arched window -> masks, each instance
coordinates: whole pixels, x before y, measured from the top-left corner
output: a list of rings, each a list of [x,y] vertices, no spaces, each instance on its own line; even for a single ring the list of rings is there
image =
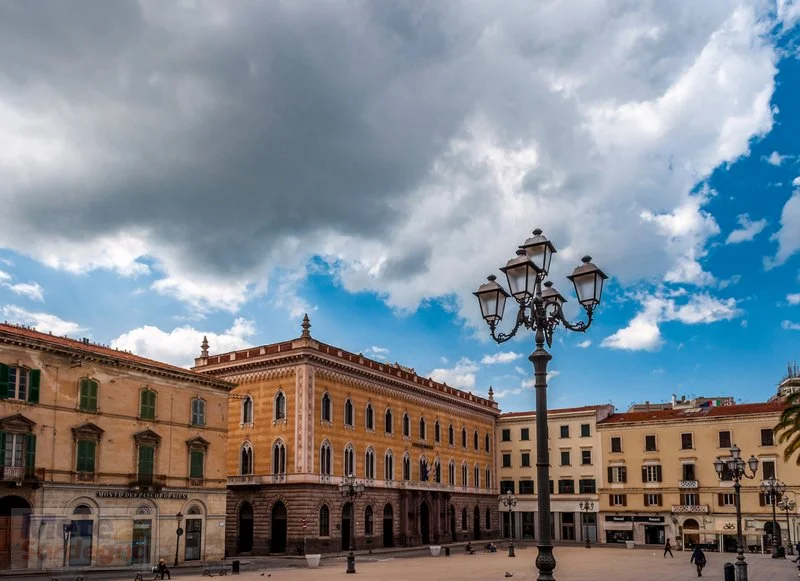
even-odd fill
[[[451,485],[455,485],[455,464],[453,459],[451,459],[449,463],[448,474],[448,483]]]
[[[462,530],[467,530],[468,526],[467,521],[467,510],[466,508],[462,508],[461,521],[461,526]]]
[[[75,507],[72,514],[75,515],[91,515],[92,511],[91,507],[85,504],[80,504]]]
[[[375,479],[375,463],[374,450],[370,447],[366,450],[365,459],[365,478],[370,479]]]
[[[352,427],[354,424],[354,419],[353,406],[352,402],[350,398],[345,401],[344,408],[344,425]]]
[[[448,443],[450,446],[454,446],[454,429],[452,425],[453,424],[450,424],[448,430]]]
[[[440,443],[440,424],[438,420],[436,420],[434,426],[434,440],[436,443]]]
[[[490,438],[488,432],[485,436],[485,450],[486,452],[490,452]]]
[[[424,417],[421,417],[419,421],[419,438],[423,440],[427,439],[426,438],[426,423],[424,419]]]
[[[156,416],[156,392],[149,389],[143,389],[140,393],[140,400],[139,415],[140,419],[149,420],[155,420]]]
[[[411,475],[410,460],[408,453],[404,453],[402,464],[403,480],[407,481],[411,479]]]
[[[253,401],[252,396],[248,395],[242,400],[241,420],[242,424],[253,424]]]
[[[385,433],[389,434],[393,434],[393,417],[391,409],[387,409],[385,413]]]
[[[461,479],[461,484],[464,488],[468,486],[468,470],[466,462],[462,462]]]
[[[475,430],[473,436],[473,442],[474,446],[473,446],[476,451],[479,449],[478,434],[477,430]]]
[[[488,465],[485,470],[485,486],[487,489],[491,489],[491,473],[490,468]]]
[[[205,401],[199,398],[196,398],[191,401],[191,424],[197,426],[205,426]]]
[[[435,475],[434,473],[435,482],[437,483],[441,483],[441,467],[439,458],[436,458],[434,463],[434,467]]]
[[[355,471],[354,450],[352,444],[347,444],[344,451],[344,476],[355,475]]]
[[[485,527],[488,532],[492,529],[491,516],[491,509],[487,507],[485,511]]]
[[[275,397],[274,404],[274,420],[286,420],[286,397],[283,391],[278,391]]]
[[[253,460],[253,450],[250,442],[245,442],[240,449],[240,473],[243,475],[249,475],[253,474],[254,461]]]
[[[320,474],[330,476],[332,473],[332,456],[331,447],[328,441],[326,439],[322,444],[320,452]]]
[[[324,537],[330,536],[330,511],[327,505],[323,504],[320,509],[319,514],[319,536]]]
[[[368,505],[365,509],[364,523],[366,536],[372,536],[374,531],[373,524],[373,511],[372,507]]]
[[[425,456],[421,456],[419,460],[419,480],[424,482],[428,480],[429,475],[428,474],[428,468],[427,461]]]
[[[286,447],[282,440],[278,440],[273,444],[272,467],[272,473],[278,475],[286,474]]]
[[[387,450],[385,454],[384,471],[384,479],[388,481],[393,480],[393,455],[391,450]]]
[[[480,485],[480,469],[477,463],[474,467],[474,487],[479,489]]]
[[[462,428],[462,447],[465,448],[467,447],[467,435],[466,428]]]
[[[407,412],[405,412],[403,416],[403,421],[402,419],[403,424],[402,428],[403,430],[403,436],[406,437],[410,437],[410,422],[409,417]]]
[[[323,421],[330,422],[332,417],[332,407],[331,398],[327,392],[323,394],[321,401],[321,420]]]
[[[99,383],[95,380],[87,378],[80,379],[79,392],[79,410],[85,412],[96,412],[97,410]]]
[[[374,430],[374,414],[372,405],[368,402],[365,412],[365,424],[367,430]]]

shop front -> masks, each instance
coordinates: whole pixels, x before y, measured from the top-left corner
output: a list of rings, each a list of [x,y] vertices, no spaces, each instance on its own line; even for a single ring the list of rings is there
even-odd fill
[[[637,545],[664,545],[667,538],[674,538],[674,533],[671,525],[664,516],[642,515],[607,515],[603,523],[605,543],[624,543],[631,540]]]

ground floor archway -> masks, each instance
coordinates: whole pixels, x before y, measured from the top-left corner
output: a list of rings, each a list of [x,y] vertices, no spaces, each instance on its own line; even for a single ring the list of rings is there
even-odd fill
[[[481,518],[480,507],[476,506],[473,513],[473,538],[476,540],[480,540],[481,536],[480,534],[481,526]]]
[[[421,542],[424,546],[430,544],[430,509],[427,502],[421,502],[419,513],[420,519],[420,532]]]
[[[451,505],[449,508],[449,515],[451,538],[452,542],[457,542],[456,517],[456,512],[455,507]]]
[[[348,502],[342,507],[341,526],[341,531],[342,535],[341,542],[341,549],[346,552],[350,547],[352,520],[351,519],[351,515],[353,504]]]
[[[253,509],[252,505],[248,502],[244,502],[241,506],[239,512],[238,525],[238,540],[237,553],[242,554],[246,554],[252,552],[253,546],[253,534],[254,530]]]
[[[392,504],[386,504],[384,508],[383,517],[383,546],[387,548],[394,546],[393,539],[394,521]]]
[[[287,511],[285,505],[279,501],[273,507],[271,517],[271,538],[270,553],[285,553],[287,540]]]

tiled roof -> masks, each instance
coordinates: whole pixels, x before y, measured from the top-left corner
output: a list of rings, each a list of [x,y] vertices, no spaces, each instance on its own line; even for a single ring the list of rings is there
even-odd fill
[[[31,328],[13,325],[6,323],[0,323],[0,341],[30,343],[39,343],[46,347],[67,349],[75,355],[105,358],[124,364],[146,368],[159,372],[179,375],[195,381],[229,389],[235,386],[231,383],[183,368],[136,355],[128,352],[89,342],[88,340],[78,340],[37,331]]]
[[[779,413],[785,408],[785,403],[779,400],[769,402],[683,409],[653,410],[613,414],[598,423],[598,425],[603,425],[625,423],[639,423],[712,418],[746,415],[752,415],[770,413]]]
[[[596,411],[602,409],[607,406],[601,405],[590,405],[578,407],[549,409],[548,416],[556,414],[577,413],[581,412]],[[500,415],[500,419],[512,418],[516,417],[535,416],[535,411],[531,410],[532,411],[511,412],[507,412]]]

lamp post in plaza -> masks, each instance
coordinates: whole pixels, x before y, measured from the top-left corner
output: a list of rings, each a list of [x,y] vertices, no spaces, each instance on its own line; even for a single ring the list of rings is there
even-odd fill
[[[591,548],[590,540],[589,536],[588,515],[593,511],[594,507],[593,502],[587,500],[579,503],[580,510],[583,511],[584,516],[585,538],[585,548]]]
[[[776,479],[774,475],[768,479],[761,482],[761,493],[770,498],[770,503],[772,506],[772,559],[781,558],[778,546],[777,534],[778,526],[776,518],[776,507],[777,499],[784,495],[786,488],[784,483]]]
[[[348,501],[351,505],[350,533],[349,548],[349,553],[347,557],[347,566],[346,573],[351,574],[356,573],[355,566],[354,546],[355,530],[355,499],[360,497],[364,494],[365,487],[363,482],[356,482],[354,477],[351,473],[343,479],[339,486],[339,490],[343,498]]]
[[[183,514],[179,511],[176,515],[177,526],[176,533],[176,545],[175,556],[173,566],[177,568],[178,564],[179,544],[180,538],[184,531],[181,527],[181,525],[183,518]]]
[[[478,298],[483,318],[489,326],[492,338],[498,343],[508,341],[523,327],[535,332],[535,351],[528,357],[534,366],[536,405],[537,474],[540,485],[538,499],[540,535],[536,565],[539,572],[538,581],[554,581],[553,573],[556,563],[552,552],[549,480],[549,461],[547,415],[547,366],[552,357],[545,347],[552,345],[553,332],[559,324],[572,331],[585,332],[592,323],[594,311],[599,304],[606,275],[591,262],[587,255],[568,278],[574,285],[579,302],[587,313],[586,322],[571,323],[564,317],[562,308],[566,299],[546,280],[552,256],[557,250],[538,228],[518,249],[515,257],[500,269],[507,278],[510,294],[497,281],[493,274],[474,294]],[[495,328],[502,319],[506,301],[511,295],[518,303],[513,330],[507,333],[498,333]]]
[[[789,513],[794,511],[796,507],[796,503],[785,494],[784,494],[782,498],[778,503],[778,509],[785,512],[787,525],[787,551],[789,555],[794,555],[791,539],[791,528],[789,518]]]
[[[502,498],[503,505],[507,507],[509,520],[509,538],[508,557],[515,557],[513,541],[513,509],[517,502],[517,498],[509,489]]]
[[[72,529],[72,521],[66,521],[62,524],[63,542],[63,561],[62,566],[66,568],[67,560],[67,555],[68,547]]]
[[[734,480],[735,503],[737,527],[737,548],[736,577],[737,581],[747,581],[749,577],[744,555],[744,543],[742,533],[741,498],[741,479],[746,478],[751,479],[755,477],[759,462],[752,454],[746,463],[741,457],[741,451],[735,443],[730,450],[731,457],[726,460],[718,458],[714,461],[714,466],[720,480],[728,476]]]

